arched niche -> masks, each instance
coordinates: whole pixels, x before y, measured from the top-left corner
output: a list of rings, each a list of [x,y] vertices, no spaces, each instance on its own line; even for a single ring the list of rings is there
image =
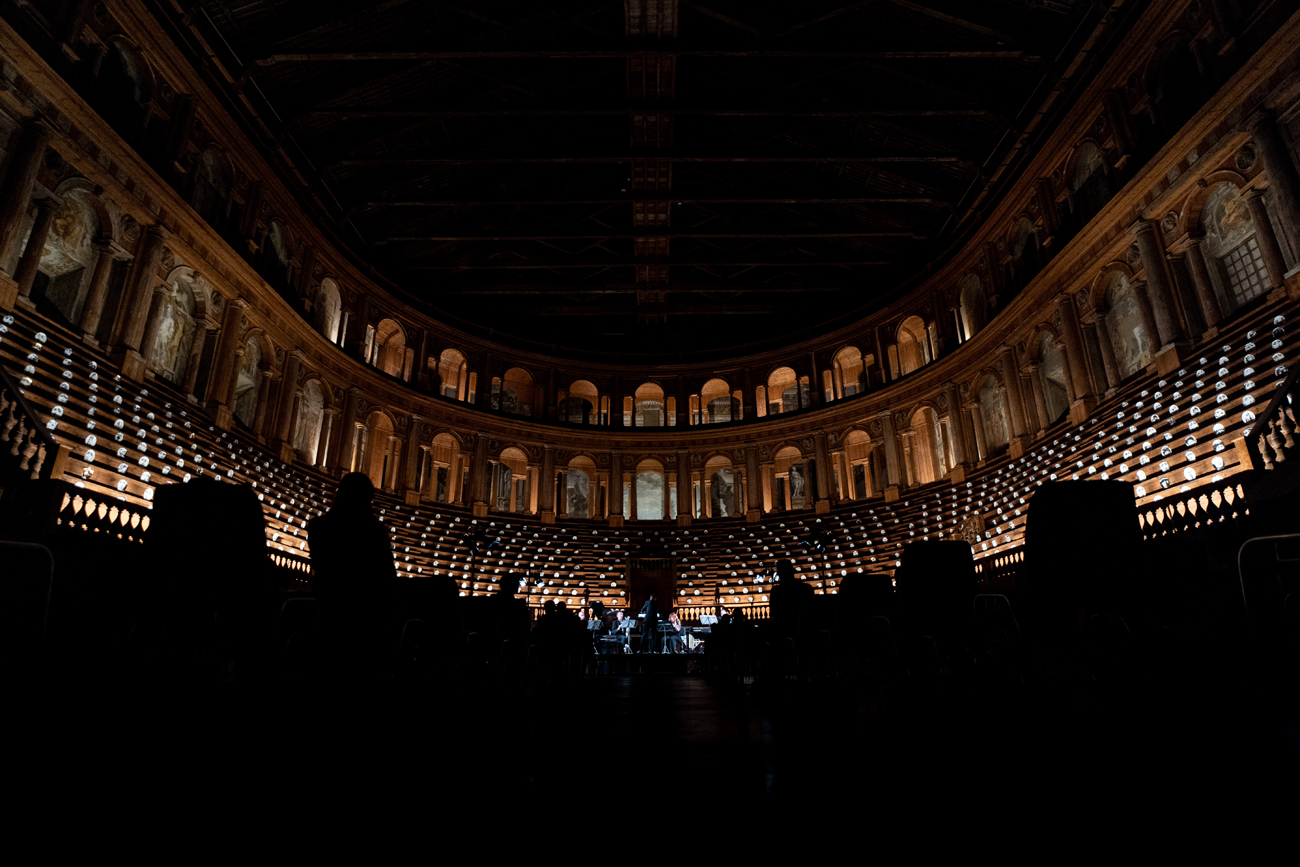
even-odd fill
[[[459,442],[450,432],[442,431],[434,435],[429,444],[428,455],[433,476],[430,493],[436,503],[453,503],[460,491],[462,473],[459,464]]]
[[[1025,287],[1039,271],[1042,263],[1040,246],[1033,222],[1027,217],[1021,217],[1013,226],[1008,238],[1008,245],[1010,253],[1010,277],[1012,285],[1018,290]]]
[[[154,89],[154,75],[143,55],[136,47],[121,39],[111,39],[100,65],[94,88],[96,108],[103,118],[130,144],[139,145],[148,122]]]
[[[260,341],[251,335],[245,338],[244,351],[238,362],[233,405],[233,416],[247,427],[252,428],[254,424],[259,394],[262,386],[262,379],[263,356]]]
[[[599,517],[595,512],[594,483],[596,476],[596,467],[591,458],[583,455],[579,455],[570,459],[565,474],[565,489],[563,493],[565,497],[566,514],[571,518],[581,519]]]
[[[530,510],[528,480],[528,458],[521,449],[514,447],[507,447],[500,452],[493,491],[493,505],[498,511],[523,513]]]
[[[99,253],[94,243],[109,232],[103,205],[90,191],[74,186],[66,189],[61,187],[62,203],[54,214],[39,262],[30,297],[48,312],[53,313],[71,327],[79,321],[90,286],[90,281]]]
[[[813,493],[811,489],[811,476],[808,465],[802,453],[797,447],[788,445],[780,448],[775,452],[773,466],[776,488],[772,493],[773,509],[779,511],[809,509],[813,504]]]
[[[705,466],[705,474],[709,481],[709,516],[717,518],[733,517],[743,512],[743,504],[739,501],[740,489],[740,472],[734,468],[730,459],[724,455],[715,455],[707,460]]]
[[[974,273],[968,273],[961,281],[959,295],[961,315],[965,341],[971,339],[988,323],[988,308],[987,295],[981,279]]]
[[[191,351],[202,327],[208,295],[203,284],[196,278],[192,269],[182,266],[169,275],[162,304],[158,311],[158,324],[152,345],[143,348],[149,365],[165,379],[178,385],[183,383],[190,364],[198,364],[198,359],[191,357]]]
[[[869,434],[861,429],[855,429],[848,432],[844,438],[844,456],[849,475],[848,480],[841,480],[841,491],[845,497],[857,500],[866,499],[875,488],[871,464],[871,454],[874,448],[874,444]]]
[[[1007,449],[1010,441],[1010,427],[1004,388],[997,378],[990,374],[984,379],[979,388],[979,410],[987,453],[985,457],[995,456]]]
[[[668,492],[668,480],[664,472],[662,462],[653,458],[647,458],[638,462],[634,475],[635,505],[635,513],[637,520],[663,520],[669,517],[670,508]]]
[[[190,197],[190,204],[203,220],[219,231],[225,231],[231,196],[231,167],[228,159],[218,146],[209,143],[195,159]]]
[[[1222,301],[1227,300],[1227,309],[1236,309],[1268,291],[1275,276],[1268,273],[1258,241],[1254,221],[1240,189],[1236,184],[1224,181],[1216,185],[1210,190],[1200,211],[1200,228],[1204,234],[1204,254],[1216,292]]]
[[[320,441],[326,401],[324,391],[316,377],[306,381],[302,388],[302,395],[298,403],[298,411],[294,433],[293,447],[303,462],[309,466],[314,466],[317,462],[317,451]]]
[[[942,422],[936,410],[926,403],[913,411],[909,421],[911,436],[910,448],[905,448],[905,459],[909,461],[912,478],[915,483],[924,484],[939,481],[948,472],[945,437]]]
[[[361,471],[366,473],[377,490],[390,490],[393,486],[398,464],[399,450],[395,435],[395,426],[393,420],[387,412],[377,409],[369,414],[363,427],[363,441],[359,445]]]
[[[1106,328],[1121,379],[1125,379],[1147,368],[1153,358],[1153,343],[1146,330],[1141,310],[1141,301],[1137,295],[1138,289],[1132,285],[1127,274],[1117,270],[1110,275],[1105,290]]]
[[[1065,415],[1069,408],[1066,360],[1064,351],[1055,335],[1050,333],[1044,333],[1038,341],[1038,365],[1037,372],[1042,388],[1048,424],[1053,424]]]
[[[342,302],[341,293],[337,284],[332,278],[323,279],[317,291],[313,313],[313,324],[316,330],[332,343],[339,344],[340,333]]]

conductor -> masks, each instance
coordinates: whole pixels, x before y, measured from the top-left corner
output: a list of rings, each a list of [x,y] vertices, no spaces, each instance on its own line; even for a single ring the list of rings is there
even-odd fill
[[[642,641],[641,647],[644,652],[658,652],[659,639],[658,630],[659,613],[655,595],[652,592],[640,610]]]

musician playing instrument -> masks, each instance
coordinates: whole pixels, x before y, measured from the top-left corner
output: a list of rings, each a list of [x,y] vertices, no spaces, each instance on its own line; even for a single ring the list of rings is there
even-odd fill
[[[672,629],[667,638],[667,651],[673,653],[680,653],[682,650],[686,633],[679,616],[677,612],[673,611],[669,616],[668,621]]]

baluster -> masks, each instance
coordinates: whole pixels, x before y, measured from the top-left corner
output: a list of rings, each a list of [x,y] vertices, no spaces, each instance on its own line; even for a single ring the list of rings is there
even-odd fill
[[[1264,435],[1260,434],[1258,440],[1258,450],[1264,462],[1264,470],[1272,470],[1274,466],[1269,448]]]
[[[1284,444],[1286,448],[1292,448],[1296,445],[1292,435],[1295,430],[1294,416],[1291,407],[1285,405],[1279,414],[1278,425],[1284,437]]]
[[[46,446],[44,442],[40,442],[38,447],[35,451],[35,455],[31,460],[29,479],[34,480],[38,480],[46,455]]]
[[[23,439],[27,433],[25,417],[20,417],[18,423],[18,427],[12,436],[12,445],[9,452],[11,457],[19,457]]]
[[[1275,460],[1280,463],[1285,460],[1285,455],[1278,436],[1277,428],[1278,422],[1275,420],[1269,423],[1269,430],[1267,435],[1267,439],[1275,454]]]
[[[17,405],[15,400],[7,400],[4,407],[4,415],[3,422],[0,426],[0,442],[9,442],[11,437],[11,432],[19,420],[15,410]]]

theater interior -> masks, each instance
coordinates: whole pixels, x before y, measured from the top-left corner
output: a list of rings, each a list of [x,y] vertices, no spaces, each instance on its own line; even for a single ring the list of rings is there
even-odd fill
[[[532,833],[586,831],[637,807],[718,816],[723,839],[753,830],[753,804],[863,815],[1067,816],[1088,828],[1155,816],[1170,798],[1223,807],[1293,798],[1300,757],[1300,464],[1294,404],[1300,308],[1300,8],[1287,0],[630,0],[335,3],[293,0],[0,0],[0,606],[22,787],[35,803],[76,812],[92,802],[225,816],[225,828],[323,802],[352,810],[471,811]]]

